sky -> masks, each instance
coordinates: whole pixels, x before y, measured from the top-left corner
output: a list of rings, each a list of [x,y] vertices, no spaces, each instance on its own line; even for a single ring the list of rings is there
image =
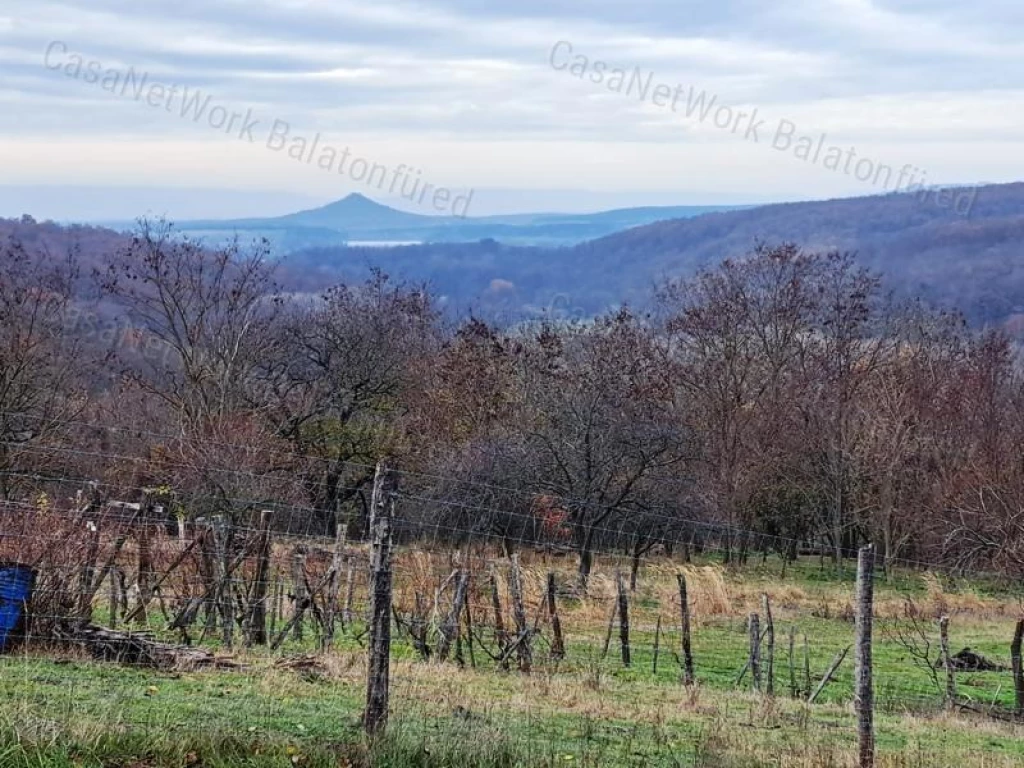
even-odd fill
[[[46,218],[119,219],[155,212],[184,218],[280,214],[357,192],[411,210],[432,214],[432,194],[403,195],[402,180],[469,197],[469,215],[540,210],[591,210],[632,205],[753,203],[882,193],[904,184],[976,184],[1024,180],[1024,4],[1017,0],[715,0],[573,0],[79,0],[0,0],[0,216],[27,213]]]

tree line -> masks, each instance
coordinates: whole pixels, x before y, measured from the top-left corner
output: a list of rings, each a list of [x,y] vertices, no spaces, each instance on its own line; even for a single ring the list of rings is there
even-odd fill
[[[793,244],[766,245],[690,276],[665,278],[654,289],[649,312],[622,307],[592,318],[503,325],[474,316],[452,318],[429,290],[373,270],[367,280],[303,295],[280,289],[266,245],[209,247],[158,224],[142,223],[129,242],[111,251],[101,266],[83,275],[74,258],[8,237],[0,247],[0,499],[17,502],[69,493],[67,483],[91,483],[112,499],[157,487],[170,513],[189,516],[226,512],[241,520],[269,506],[292,510],[287,523],[294,531],[333,536],[338,524],[364,531],[374,464],[384,458],[405,472],[400,536],[457,543],[491,538],[506,547],[552,545],[576,553],[580,583],[585,586],[596,552],[616,548],[638,559],[660,546],[669,552],[713,546],[732,564],[772,550],[787,560],[809,550],[839,566],[863,543],[874,542],[888,573],[901,561],[1024,574],[1024,379],[1015,347],[1003,333],[969,328],[957,313],[890,297],[881,277],[844,252],[806,252]]]

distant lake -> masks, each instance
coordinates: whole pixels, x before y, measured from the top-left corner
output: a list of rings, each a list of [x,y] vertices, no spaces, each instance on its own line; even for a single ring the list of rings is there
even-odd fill
[[[349,247],[391,247],[415,245],[420,245],[423,241],[349,241],[345,244]]]

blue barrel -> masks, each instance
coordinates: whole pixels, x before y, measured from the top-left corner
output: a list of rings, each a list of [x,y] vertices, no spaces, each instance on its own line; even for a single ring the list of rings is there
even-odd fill
[[[3,652],[13,634],[18,628],[23,618],[33,588],[35,573],[31,567],[17,564],[0,564],[0,652]]]

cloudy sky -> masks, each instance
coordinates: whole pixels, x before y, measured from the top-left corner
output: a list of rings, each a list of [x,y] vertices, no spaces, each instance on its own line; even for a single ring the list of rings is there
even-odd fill
[[[77,0],[0,0],[0,215],[13,215],[20,204],[45,217],[131,217],[156,208],[177,216],[267,214],[356,192],[386,200],[388,194],[354,178],[273,148],[272,129],[287,124],[288,138],[318,143],[391,170],[405,166],[433,185],[474,191],[472,214],[539,209],[580,210],[614,205],[755,202],[881,193],[876,176],[867,180],[794,155],[798,137],[856,152],[871,167],[913,168],[930,184],[1024,180],[1024,4],[1017,0],[715,0],[515,0]],[[164,92],[103,89],[97,76],[131,70]],[[201,92],[208,105],[203,117],[182,113],[182,91],[167,99],[171,87]],[[616,68],[650,81],[645,97],[609,79]],[[702,94],[713,106],[703,119],[686,102]],[[739,115],[756,111],[762,127],[751,137]],[[682,88],[675,109],[654,88]],[[780,125],[793,126],[790,146],[778,136]],[[257,122],[248,134],[239,135],[244,114]],[[220,119],[233,111],[240,116],[228,131]]]

